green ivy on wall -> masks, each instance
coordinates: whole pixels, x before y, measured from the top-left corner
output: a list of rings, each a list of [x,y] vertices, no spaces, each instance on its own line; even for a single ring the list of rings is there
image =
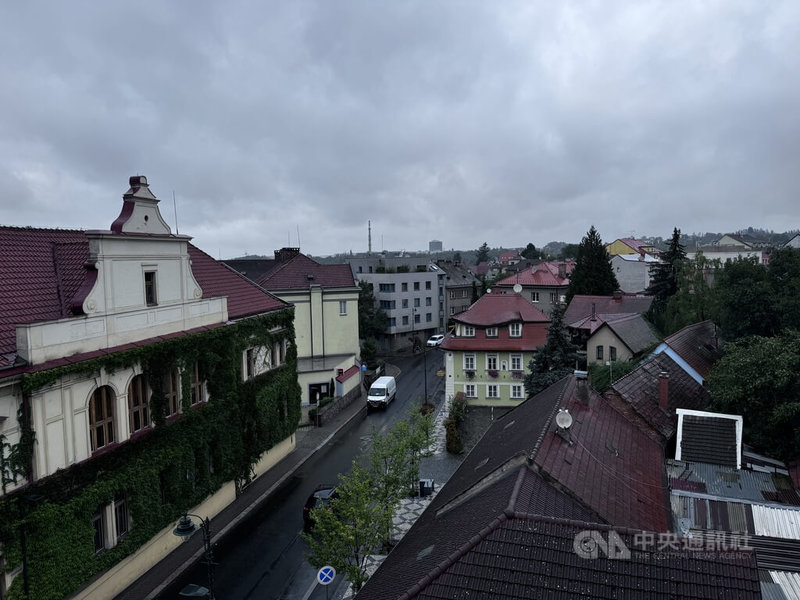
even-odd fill
[[[150,410],[156,427],[110,451],[45,478],[0,500],[0,538],[8,570],[22,565],[21,536],[24,528],[30,600],[47,600],[66,597],[86,584],[91,578],[131,554],[167,526],[175,522],[182,511],[201,502],[228,481],[247,482],[260,455],[295,432],[300,416],[300,391],[296,375],[297,359],[294,344],[289,343],[285,363],[242,383],[242,355],[248,347],[265,346],[270,349],[275,342],[294,341],[292,309],[246,319],[233,324],[140,347],[83,362],[22,376],[23,398],[66,377],[87,376],[104,368],[108,373],[141,365],[151,387]],[[127,499],[130,518],[130,530],[115,547],[95,554],[92,515],[123,495]],[[162,378],[171,369],[181,370],[183,414],[167,423]],[[189,370],[198,363],[208,394],[208,402],[191,408],[188,403]],[[9,589],[8,600],[24,598],[21,575]],[[29,447],[17,448],[31,464],[34,431],[30,430]]]

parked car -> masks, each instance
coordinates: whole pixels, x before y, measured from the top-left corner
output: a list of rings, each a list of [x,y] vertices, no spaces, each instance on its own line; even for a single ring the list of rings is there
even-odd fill
[[[427,347],[435,347],[440,345],[443,341],[445,337],[443,334],[436,334],[432,336],[427,340]]]
[[[328,506],[333,498],[338,497],[335,486],[328,484],[324,484],[317,487],[308,498],[303,508],[303,528],[305,532],[311,532],[314,527],[314,520],[311,515],[312,509],[320,507]]]

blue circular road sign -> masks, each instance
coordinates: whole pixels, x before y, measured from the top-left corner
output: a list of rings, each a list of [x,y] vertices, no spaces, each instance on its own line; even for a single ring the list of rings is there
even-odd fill
[[[317,574],[317,578],[318,582],[322,585],[328,585],[332,582],[336,575],[335,569],[331,566],[324,566],[319,569]]]

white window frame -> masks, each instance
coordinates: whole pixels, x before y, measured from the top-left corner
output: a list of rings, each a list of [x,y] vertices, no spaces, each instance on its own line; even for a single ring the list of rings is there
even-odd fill
[[[347,301],[345,300],[339,300],[339,315],[342,316],[346,316],[347,314]]]
[[[522,371],[522,354],[510,354],[510,366],[511,364],[510,371]]]
[[[486,337],[498,337],[498,328],[496,327],[490,327],[486,328]]]
[[[537,291],[532,291],[531,294],[531,302],[534,303],[539,303],[540,301],[540,293]]]
[[[464,354],[463,370],[475,371],[476,358],[476,354]]]
[[[467,398],[477,398],[477,390],[475,384],[464,384],[464,393]]]
[[[463,337],[475,337],[475,330],[474,326],[468,325],[464,325],[463,328]]]
[[[511,399],[524,399],[523,385],[519,384],[512,384],[511,389]]]
[[[513,338],[517,338],[522,337],[522,323],[518,322],[509,324],[509,336]]]
[[[496,384],[486,384],[486,399],[495,399],[499,398],[499,386]]]
[[[486,369],[491,370],[498,371],[498,354],[486,354]]]

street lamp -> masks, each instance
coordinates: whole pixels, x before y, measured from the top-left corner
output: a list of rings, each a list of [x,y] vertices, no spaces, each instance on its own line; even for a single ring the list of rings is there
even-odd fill
[[[213,555],[211,543],[210,522],[208,518],[203,518],[194,514],[184,512],[177,526],[173,531],[174,535],[184,538],[188,538],[199,528],[190,517],[195,517],[200,520],[200,529],[202,529],[204,545],[204,562],[206,563],[208,572],[208,589],[193,586],[187,595],[195,596],[198,593],[204,593],[209,600],[215,600],[214,591],[214,570],[215,564],[213,560]],[[183,591],[180,595],[185,595]]]

